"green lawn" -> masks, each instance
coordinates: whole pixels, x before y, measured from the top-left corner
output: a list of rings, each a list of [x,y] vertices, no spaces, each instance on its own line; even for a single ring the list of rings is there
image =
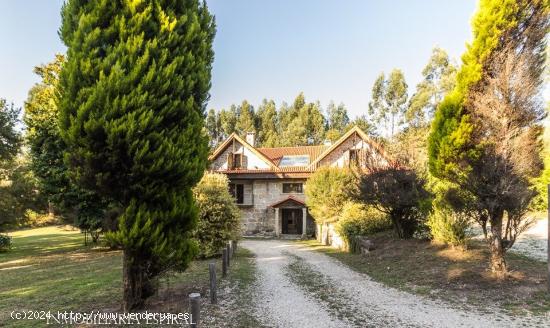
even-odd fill
[[[0,254],[0,326],[13,327],[41,327],[45,325],[45,321],[17,321],[10,318],[11,311],[95,311],[116,312],[120,311],[122,262],[121,251],[111,251],[105,248],[88,246],[83,245],[83,235],[77,230],[66,227],[57,226],[17,231],[9,234],[13,237],[13,248],[8,252]],[[187,295],[193,291],[202,293],[206,311],[214,315],[224,313],[208,307],[207,301],[208,291],[208,262],[213,260],[194,261],[184,273],[174,273],[164,276],[159,282],[159,293],[148,300],[146,307],[147,311],[164,312],[188,312]],[[246,250],[241,249],[232,263],[230,278],[219,283],[235,285],[238,291],[243,290],[254,277],[253,261]],[[216,259],[218,271],[218,277],[221,277],[220,259]],[[217,323],[221,320],[213,318]]]
[[[81,311],[97,309],[98,304],[112,306],[117,305],[121,291],[121,252],[83,246],[83,236],[79,231],[60,227],[48,227],[18,231],[10,234],[13,238],[13,249],[0,255],[0,321],[11,327],[20,327],[43,326],[45,322],[33,321],[13,321],[10,317],[11,310],[26,311]]]

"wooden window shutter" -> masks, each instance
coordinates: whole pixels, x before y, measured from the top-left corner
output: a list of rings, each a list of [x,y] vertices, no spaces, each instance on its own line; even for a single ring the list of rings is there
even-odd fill
[[[231,152],[229,152],[227,158],[227,167],[228,169],[232,169],[234,168],[233,157],[233,153]]]

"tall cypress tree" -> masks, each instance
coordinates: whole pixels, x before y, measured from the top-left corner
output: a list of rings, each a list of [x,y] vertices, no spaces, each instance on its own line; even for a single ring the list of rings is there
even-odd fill
[[[190,237],[197,215],[191,189],[200,179],[207,164],[208,140],[203,131],[205,106],[209,96],[213,55],[212,44],[215,33],[214,20],[202,0],[93,1],[81,0],[68,0],[62,10],[62,25],[60,34],[67,47],[67,61],[61,73],[59,105],[62,136],[67,144],[66,160],[69,164],[75,180],[80,184],[112,199],[123,209],[118,221],[118,230],[107,236],[123,248],[124,311],[139,308],[154,291],[153,279],[168,268],[185,269],[197,249]]]

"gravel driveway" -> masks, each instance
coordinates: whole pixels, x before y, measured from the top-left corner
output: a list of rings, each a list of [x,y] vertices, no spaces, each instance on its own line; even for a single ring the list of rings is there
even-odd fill
[[[452,308],[448,305],[390,288],[373,281],[367,276],[350,269],[336,260],[310,249],[295,242],[270,240],[246,240],[241,245],[255,253],[259,277],[255,295],[248,295],[255,298],[255,314],[266,326],[273,327],[387,327],[514,327],[541,326],[541,322],[532,323],[530,318],[515,319],[486,307],[486,313],[476,313]]]
[[[541,261],[547,261],[548,219],[540,219],[529,229],[522,234],[520,236],[510,251],[516,252]]]

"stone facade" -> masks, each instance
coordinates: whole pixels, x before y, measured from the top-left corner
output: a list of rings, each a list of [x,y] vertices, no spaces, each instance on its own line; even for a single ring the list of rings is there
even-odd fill
[[[283,183],[303,183],[305,187],[306,179],[277,179],[245,181],[235,179],[230,183],[247,183],[251,185],[251,197],[253,200],[253,205],[240,205],[242,216],[242,230],[245,235],[253,235],[257,234],[272,235],[276,235],[276,229],[277,219],[275,215],[277,211],[270,206],[291,196],[305,202],[305,193],[283,193],[282,187]],[[306,234],[310,235],[314,233],[315,226],[310,215],[308,213],[307,228]],[[248,198],[245,191],[245,199]]]
[[[315,235],[325,242],[339,244],[343,242],[335,233],[333,223],[325,226],[316,226],[313,219],[307,212],[304,193],[283,193],[283,183],[302,183],[304,192],[307,177],[318,168],[323,166],[346,167],[350,165],[350,160],[357,159],[360,166],[366,168],[372,165],[384,165],[388,163],[383,151],[363,132],[359,128],[354,127],[338,140],[335,147],[312,146],[269,148],[254,148],[254,134],[247,135],[248,141],[244,140],[234,133],[211,155],[211,171],[227,173],[231,183],[244,185],[232,190],[238,190],[238,201],[243,203],[238,205],[242,213],[242,230],[245,235],[262,235],[273,236],[282,234],[283,227],[289,233],[302,233],[307,236]],[[304,156],[309,158],[309,162],[304,166],[281,166],[282,160],[286,155],[287,160],[293,156]],[[238,167],[228,167],[230,154],[242,154],[242,165]],[[296,219],[300,213],[306,224],[304,232],[304,225],[297,227]],[[286,208],[302,209],[298,215],[296,211],[284,210]],[[283,222],[283,211],[286,218]]]

